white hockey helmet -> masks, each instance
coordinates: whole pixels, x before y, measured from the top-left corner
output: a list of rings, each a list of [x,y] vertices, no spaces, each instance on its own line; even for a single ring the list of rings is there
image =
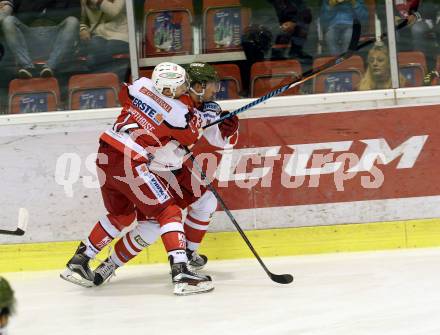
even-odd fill
[[[177,90],[180,86],[184,85],[188,85],[187,75],[185,69],[177,64],[169,62],[164,62],[159,64],[154,68],[151,79],[153,82],[155,88],[158,92],[162,94],[163,90],[166,88],[170,89],[174,99]]]

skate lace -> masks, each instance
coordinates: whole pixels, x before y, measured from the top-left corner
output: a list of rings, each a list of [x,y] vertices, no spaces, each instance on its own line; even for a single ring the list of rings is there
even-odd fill
[[[204,275],[199,272],[192,270],[191,270],[187,268],[186,270],[188,274],[192,275],[193,276],[201,277],[201,278],[206,276]]]
[[[110,260],[110,256],[112,252],[113,248],[110,246],[108,249],[108,251],[106,260],[101,260],[97,258],[94,258],[101,264],[99,265],[98,265],[97,269],[100,268],[98,271],[101,273],[103,278],[107,278],[108,282],[110,282],[113,277],[116,277],[116,267],[114,263]],[[103,265],[102,267],[100,266]]]
[[[205,260],[195,251],[194,251],[191,256],[191,259],[189,261],[199,266],[203,266],[205,264]]]
[[[191,261],[198,262],[198,260],[200,257],[196,251],[191,251],[189,259],[190,263]]]

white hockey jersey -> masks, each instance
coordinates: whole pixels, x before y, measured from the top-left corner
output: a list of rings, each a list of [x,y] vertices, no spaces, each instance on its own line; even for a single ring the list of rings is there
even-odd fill
[[[101,139],[125,154],[129,153],[131,158],[146,161],[152,171],[176,170],[181,168],[186,151],[183,146],[189,146],[195,143],[201,135],[203,126],[208,124],[219,117],[221,110],[217,103],[205,103],[200,110],[193,108],[188,96],[184,96],[179,100],[168,98],[158,93],[154,88],[152,81],[147,78],[141,78],[130,85],[123,87],[119,95],[123,109],[112,129],[108,130],[102,134]],[[237,140],[236,134],[226,139],[222,136],[217,124],[207,129],[202,133],[211,145],[222,148],[235,144]]]

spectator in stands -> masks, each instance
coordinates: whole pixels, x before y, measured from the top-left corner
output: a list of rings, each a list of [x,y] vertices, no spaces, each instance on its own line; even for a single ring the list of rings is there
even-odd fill
[[[391,76],[389,59],[389,55],[387,47],[381,42],[377,42],[370,50],[368,54],[367,64],[367,69],[359,85],[359,90],[363,91],[366,90],[387,89],[392,88]],[[401,86],[404,86],[405,78],[400,74],[399,78]]]
[[[0,1],[0,24],[1,24],[4,18],[12,14],[13,10],[13,5],[12,1],[8,1]]]
[[[278,44],[289,44],[290,40],[290,47],[289,56],[297,58],[301,60],[308,60],[312,61],[312,57],[304,53],[303,48],[307,38],[309,25],[312,21],[312,15],[310,9],[303,0],[269,0],[276,10],[281,32],[276,38],[275,43]]]
[[[419,0],[396,0],[394,1],[396,12],[400,15],[400,19],[408,19],[408,21],[410,25],[414,24],[417,20],[421,18],[421,16],[419,10],[420,5],[421,1]],[[397,15],[396,20],[397,22],[399,18]]]
[[[5,16],[1,24],[6,42],[6,43],[14,56],[19,68],[18,75],[21,78],[32,78],[35,74],[36,68],[32,60],[45,60],[39,75],[42,77],[51,77],[57,69],[62,61],[66,60],[68,55],[72,55],[75,43],[78,38],[79,23],[78,18],[79,3],[75,5],[75,1],[69,0],[35,0],[31,1],[21,0],[9,0],[8,3],[14,8],[15,16]]]
[[[11,1],[0,1],[0,26],[1,26],[3,19],[8,16],[12,13],[13,9]],[[5,50],[3,45],[0,40],[0,60],[3,58]]]
[[[242,44],[243,50],[246,56],[246,61],[240,67],[243,80],[243,87],[249,87],[248,81],[251,67],[255,62],[270,59],[275,60],[291,58],[296,58],[304,65],[311,66],[313,58],[304,51],[304,46],[306,42],[308,33],[309,25],[312,20],[311,10],[306,4],[304,0],[240,0],[241,5],[250,8],[252,12],[251,26],[245,28],[242,38]],[[243,94],[247,94],[245,88]]]
[[[241,4],[252,9],[253,15],[252,14],[254,24],[262,26],[261,31],[270,31],[274,37],[274,43],[277,45],[289,45],[288,57],[293,57],[305,62],[311,63],[312,57],[304,52],[303,48],[307,38],[309,26],[312,20],[312,16],[311,11],[304,0],[241,0]],[[272,58],[284,58],[285,56],[277,50],[273,50]],[[242,45],[246,52],[247,45]],[[279,24],[274,26],[274,22]]]
[[[109,70],[107,67],[111,68],[112,56],[116,54],[126,54],[129,52],[128,35],[128,28],[125,4],[125,0],[81,0],[81,13],[80,36],[85,54],[87,55],[87,64],[91,70]]]
[[[362,26],[366,25],[368,21],[368,10],[363,0],[323,0],[322,4],[320,17],[322,30],[325,36],[326,44],[331,55],[337,55],[347,51],[352,35],[352,28],[354,16],[356,16]]]
[[[406,32],[402,31],[399,37],[399,50],[415,50],[423,52],[425,54],[429,68],[434,67],[440,44],[440,4],[433,1],[424,1],[420,3],[416,12],[409,1],[396,0],[396,8],[400,16],[395,21],[406,18],[410,21],[411,25],[410,29]]]
[[[244,29],[244,33],[242,37],[242,45],[246,58],[250,65],[257,61],[262,61],[262,60],[270,58],[270,52],[272,47],[273,35],[271,31],[265,26],[260,24],[252,24]]]

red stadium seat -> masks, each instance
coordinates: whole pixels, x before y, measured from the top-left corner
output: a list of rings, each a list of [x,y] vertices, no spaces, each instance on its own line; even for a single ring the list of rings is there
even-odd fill
[[[144,56],[149,57],[166,56],[170,55],[189,54],[193,53],[193,36],[192,25],[194,13],[192,0],[172,0],[162,1],[146,0],[144,4],[144,31],[145,41]]]
[[[282,60],[280,61],[266,61],[254,63],[251,68],[251,97],[260,97],[277,88],[289,83],[302,74],[301,64],[296,60]],[[283,93],[282,95],[287,95],[298,94],[299,90],[299,87],[295,87]]]
[[[153,68],[149,68],[151,69],[140,69],[139,72],[139,76],[142,77],[151,78],[153,70]]]
[[[118,106],[117,93],[119,89],[119,80],[117,75],[113,73],[98,73],[96,74],[89,74],[75,75],[70,77],[68,85],[69,103],[69,108],[73,110],[84,109],[90,109],[114,107]]]
[[[139,69],[139,76],[142,77],[151,78],[152,72],[153,72],[153,68],[146,68],[142,69]],[[129,83],[132,83],[132,77],[130,73],[129,79]]]
[[[364,64],[363,59],[359,56],[355,55],[343,62],[335,66],[334,66],[315,77],[313,84],[313,93],[319,93],[348,92],[357,90],[364,71]],[[333,59],[332,57],[321,57],[314,60],[313,67],[315,69]]]
[[[217,95],[217,100],[236,99],[240,98],[239,94],[241,90],[241,79],[240,68],[235,64],[215,64],[214,67],[219,75],[221,82],[221,87],[220,91]]]
[[[400,73],[405,77],[405,83],[404,87],[416,87],[423,86],[424,77],[427,71],[427,67],[425,55],[419,51],[409,51],[407,52],[399,52],[397,56],[398,56],[398,61]]]
[[[34,113],[56,111],[60,100],[60,92],[58,82],[55,78],[35,78],[31,79],[14,79],[9,84],[9,114],[26,113]]]
[[[241,6],[239,0],[203,0],[203,49],[205,53],[222,52],[241,50],[241,38],[244,29],[249,25],[250,19],[250,9]]]

